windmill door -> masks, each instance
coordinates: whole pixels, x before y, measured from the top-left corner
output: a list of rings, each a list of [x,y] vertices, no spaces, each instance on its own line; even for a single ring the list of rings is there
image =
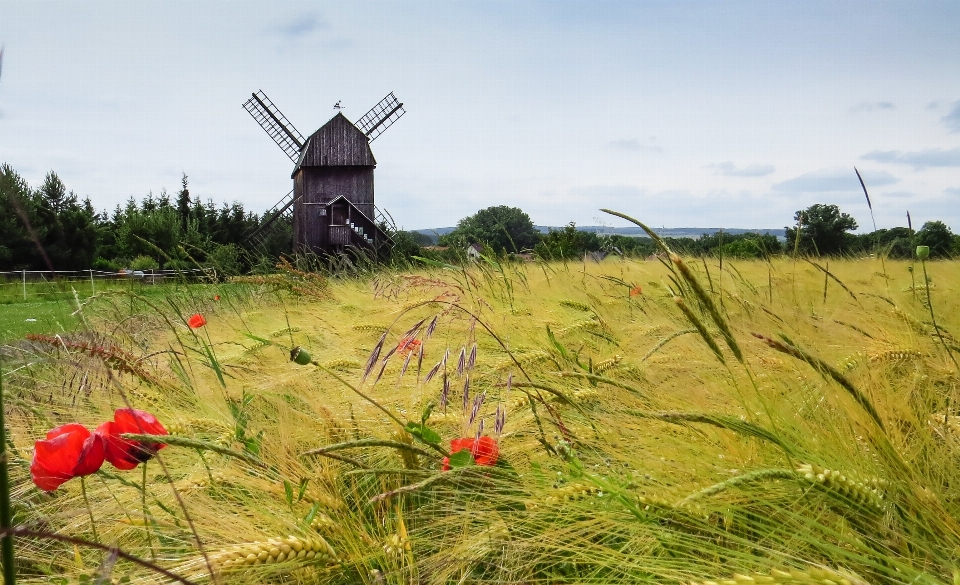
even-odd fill
[[[348,207],[343,201],[332,204],[331,209],[331,225],[347,225],[348,221]]]

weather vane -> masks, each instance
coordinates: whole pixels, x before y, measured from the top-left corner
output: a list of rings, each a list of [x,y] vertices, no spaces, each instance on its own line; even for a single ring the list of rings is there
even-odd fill
[[[341,100],[339,100],[334,104],[333,108],[339,110],[345,109],[344,108],[341,104]]]

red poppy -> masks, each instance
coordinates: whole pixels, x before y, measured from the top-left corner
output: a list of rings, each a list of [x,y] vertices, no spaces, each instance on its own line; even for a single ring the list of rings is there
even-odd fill
[[[34,454],[30,469],[32,478],[37,487],[45,491],[52,491],[70,479],[95,473],[102,466],[105,455],[105,443],[99,435],[93,434],[81,424],[71,423],[52,429],[46,435],[46,440],[36,441]]]
[[[631,297],[636,296],[642,294],[642,289],[640,285],[637,285],[630,289],[629,294]]]
[[[215,301],[219,301],[220,299],[220,295],[215,295],[214,298]]]
[[[197,313],[191,316],[188,320],[187,323],[189,327],[195,329],[199,328],[203,326],[207,323],[204,317],[201,314]]]
[[[451,453],[456,453],[467,448],[470,451],[475,463],[482,466],[492,466],[496,464],[499,456],[499,448],[496,439],[488,436],[483,436],[478,439],[470,438],[460,438],[451,440]],[[442,463],[442,470],[446,471],[450,469],[449,457],[444,457]]]
[[[497,462],[499,455],[499,448],[496,439],[488,436],[483,436],[476,440],[471,448],[471,452],[477,464],[483,466],[492,466]]]
[[[411,336],[402,338],[397,347],[397,353],[404,355],[409,353],[418,349],[421,344],[420,340],[417,339]]]
[[[123,439],[119,436],[126,433],[164,435],[170,434],[152,414],[139,410],[126,408],[116,410],[114,420],[103,423],[94,431],[103,437],[106,445],[105,454],[105,459],[118,469],[127,470],[135,468],[138,464],[146,461],[167,445],[161,443],[143,442]]]

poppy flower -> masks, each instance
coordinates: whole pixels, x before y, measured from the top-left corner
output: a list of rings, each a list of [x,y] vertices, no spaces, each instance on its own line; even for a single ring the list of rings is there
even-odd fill
[[[398,354],[405,355],[417,350],[421,344],[420,340],[410,336],[402,338],[398,345],[396,350]]]
[[[483,436],[476,440],[471,448],[471,452],[477,464],[483,466],[492,466],[497,462],[499,455],[499,448],[496,439],[488,436]]]
[[[642,294],[642,289],[640,285],[637,285],[630,289],[629,294],[630,297],[637,296],[641,294]]]
[[[33,459],[30,466],[31,476],[36,486],[45,491],[52,491],[70,479],[91,474],[99,470],[105,459],[105,443],[99,435],[93,434],[81,424],[70,423],[53,429],[46,434],[46,440],[36,441]]]
[[[475,463],[482,466],[492,466],[496,464],[499,456],[499,447],[496,439],[488,436],[483,436],[478,439],[472,438],[460,438],[451,440],[451,453],[456,453],[462,450],[466,449],[470,451]],[[449,457],[444,457],[442,463],[442,470],[446,471],[450,469],[450,464]]]
[[[214,300],[216,301],[219,301],[220,299],[220,295],[218,294],[214,296]]]
[[[141,434],[165,435],[169,434],[162,424],[151,414],[144,411],[128,408],[116,409],[114,420],[103,423],[94,432],[104,438],[105,446],[105,459],[118,469],[127,470],[135,468],[138,464],[146,461],[167,445],[160,443],[144,442],[124,439],[119,436],[126,433]]]
[[[197,313],[191,316],[188,320],[187,323],[190,328],[195,329],[199,328],[203,326],[207,323],[204,317],[201,314]]]

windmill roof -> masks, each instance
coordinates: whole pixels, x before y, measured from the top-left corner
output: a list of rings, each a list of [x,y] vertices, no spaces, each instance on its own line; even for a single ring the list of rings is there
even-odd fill
[[[297,163],[294,173],[301,167],[346,166],[375,166],[376,162],[369,144],[368,138],[341,113],[338,113],[308,138]]]

